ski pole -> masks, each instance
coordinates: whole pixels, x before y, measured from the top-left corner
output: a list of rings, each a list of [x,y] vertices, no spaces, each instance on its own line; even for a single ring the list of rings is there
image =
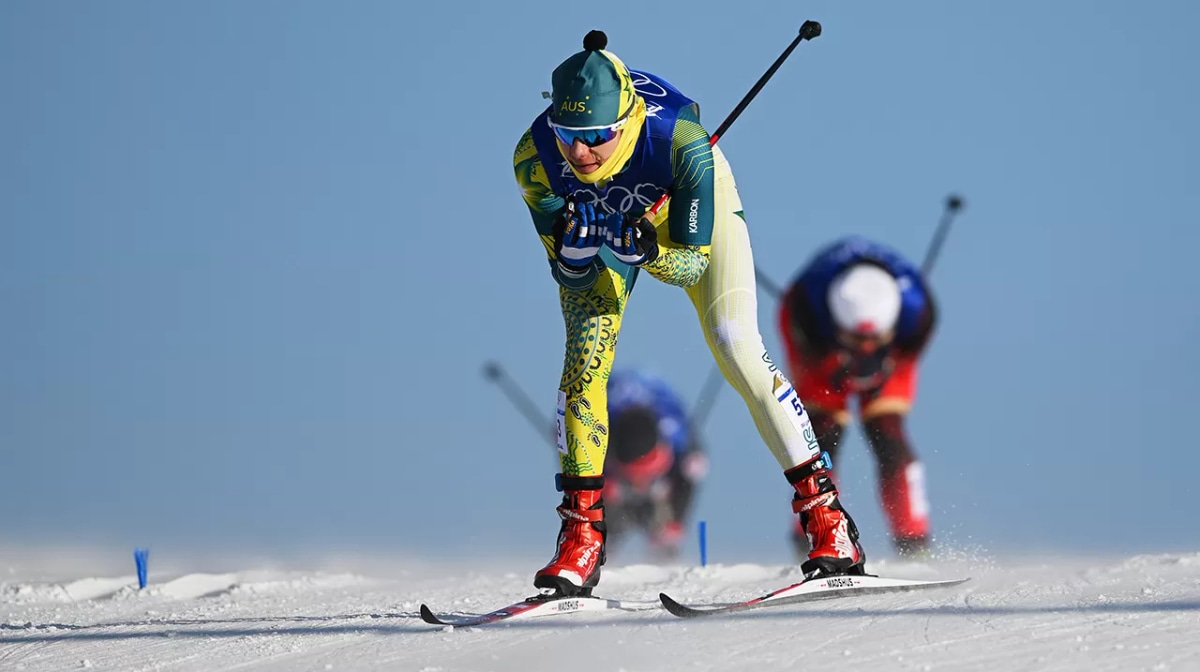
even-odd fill
[[[936,260],[954,217],[962,208],[964,204],[963,200],[959,195],[952,194],[947,197],[942,217],[928,248],[921,267],[922,275],[928,277]]]
[[[709,373],[694,404],[693,409],[690,415],[696,431],[700,430],[708,416],[724,379],[719,367],[714,363]]]
[[[551,439],[550,432],[554,427],[554,422],[543,417],[539,411],[537,406],[530,398],[497,362],[491,361],[484,364],[483,372],[485,377],[499,386],[509,401],[526,419],[544,441],[555,447],[554,441]]]
[[[755,269],[756,283],[774,299],[778,300],[781,296],[783,292],[782,287],[772,280],[756,266]]]
[[[948,233],[954,217],[964,207],[964,201],[960,196],[953,194],[947,197],[945,208],[941,219],[933,237],[930,242],[921,266],[922,275],[928,276],[931,271],[943,243]],[[756,283],[773,298],[778,300],[783,295],[783,289],[756,266]]]
[[[817,21],[806,20],[802,25],[797,35],[783,52],[760,78],[729,115],[710,136],[710,145],[715,145],[720,137],[725,133],[751,102],[783,63],[802,41],[812,39],[821,35],[821,26]],[[652,216],[657,214],[666,203],[671,195],[667,190],[654,204],[644,216]]]
[[[729,115],[710,136],[710,145],[715,145],[720,137],[724,135],[734,122],[748,106],[783,63],[802,41],[813,39],[821,34],[821,26],[817,21],[806,20],[802,25],[797,35],[788,46],[760,78]],[[692,417],[699,423],[706,418],[714,403],[723,377],[718,366],[714,365],[703,388]],[[654,204],[644,216],[651,217],[657,214],[670,198],[670,192],[666,191]],[[775,287],[775,297],[779,294],[778,287]],[[703,415],[695,415],[703,409]],[[759,272],[756,267],[756,279]]]
[[[544,421],[547,428],[554,430],[554,422],[543,420],[535,404],[523,390],[507,373],[499,363],[490,361],[484,364],[483,372],[485,377],[499,386],[509,401],[526,419],[535,430],[540,430]],[[696,423],[697,430],[702,424],[723,379],[720,369],[714,366],[703,386],[694,404],[692,413],[689,417]],[[548,435],[539,431],[539,435],[552,447],[556,447]]]

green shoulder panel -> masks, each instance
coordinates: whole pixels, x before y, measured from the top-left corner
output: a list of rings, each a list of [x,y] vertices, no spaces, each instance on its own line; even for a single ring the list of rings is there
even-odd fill
[[[709,135],[700,124],[693,108],[689,107],[681,110],[673,132],[673,179],[671,203],[669,211],[669,231],[672,242],[682,245],[695,246],[708,246],[711,241],[715,209],[715,185],[714,162]]]

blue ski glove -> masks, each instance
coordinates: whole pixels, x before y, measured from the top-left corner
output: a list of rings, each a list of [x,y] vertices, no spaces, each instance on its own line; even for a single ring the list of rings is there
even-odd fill
[[[638,266],[654,261],[660,255],[655,228],[648,218],[625,216],[609,226],[605,241],[618,260],[631,265]]]
[[[559,263],[571,269],[580,269],[590,265],[604,243],[608,216],[596,211],[593,203],[577,204],[572,200],[568,200],[567,209],[555,230],[556,257]]]

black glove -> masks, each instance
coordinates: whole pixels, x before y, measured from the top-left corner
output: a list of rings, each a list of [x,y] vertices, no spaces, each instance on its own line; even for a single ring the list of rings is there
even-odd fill
[[[659,255],[656,230],[650,220],[644,216],[635,219],[630,216],[623,216],[620,221],[610,220],[605,242],[619,260],[630,265],[638,266],[654,261]]]

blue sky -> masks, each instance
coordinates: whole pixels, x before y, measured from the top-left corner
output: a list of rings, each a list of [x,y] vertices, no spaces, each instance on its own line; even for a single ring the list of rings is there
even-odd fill
[[[433,553],[480,547],[548,557],[556,530],[553,456],[479,370],[496,358],[551,414],[561,361],[562,327],[554,284],[511,174],[512,146],[545,103],[551,70],[598,27],[629,66],[661,74],[701,103],[702,121],[713,130],[809,18],[823,23],[824,35],[800,47],[721,141],[738,179],[759,267],[782,281],[829,239],[858,232],[920,257],[951,190],[968,201],[932,275],[944,318],[924,368],[910,431],[927,468],[935,531],[951,544],[1024,554],[1036,549],[1130,552],[1196,548],[1197,452],[1189,418],[1198,400],[1200,284],[1195,273],[1200,102],[1194,82],[1196,5],[1184,2],[808,2],[695,3],[679,8],[617,1],[602,4],[449,2],[414,7],[391,2],[48,3],[22,0],[0,4],[0,315],[0,474],[0,540],[11,543],[66,541],[155,546],[382,548]],[[732,389],[725,387],[705,427],[714,469],[699,496],[698,516],[708,520],[712,561],[785,561],[790,491]],[[653,367],[693,397],[712,365],[690,304],[679,289],[639,282],[621,339],[619,364]],[[844,496],[877,556],[889,553],[875,499],[872,464],[857,436],[840,463]],[[782,359],[770,298],[760,294],[761,329],[777,361]]]

